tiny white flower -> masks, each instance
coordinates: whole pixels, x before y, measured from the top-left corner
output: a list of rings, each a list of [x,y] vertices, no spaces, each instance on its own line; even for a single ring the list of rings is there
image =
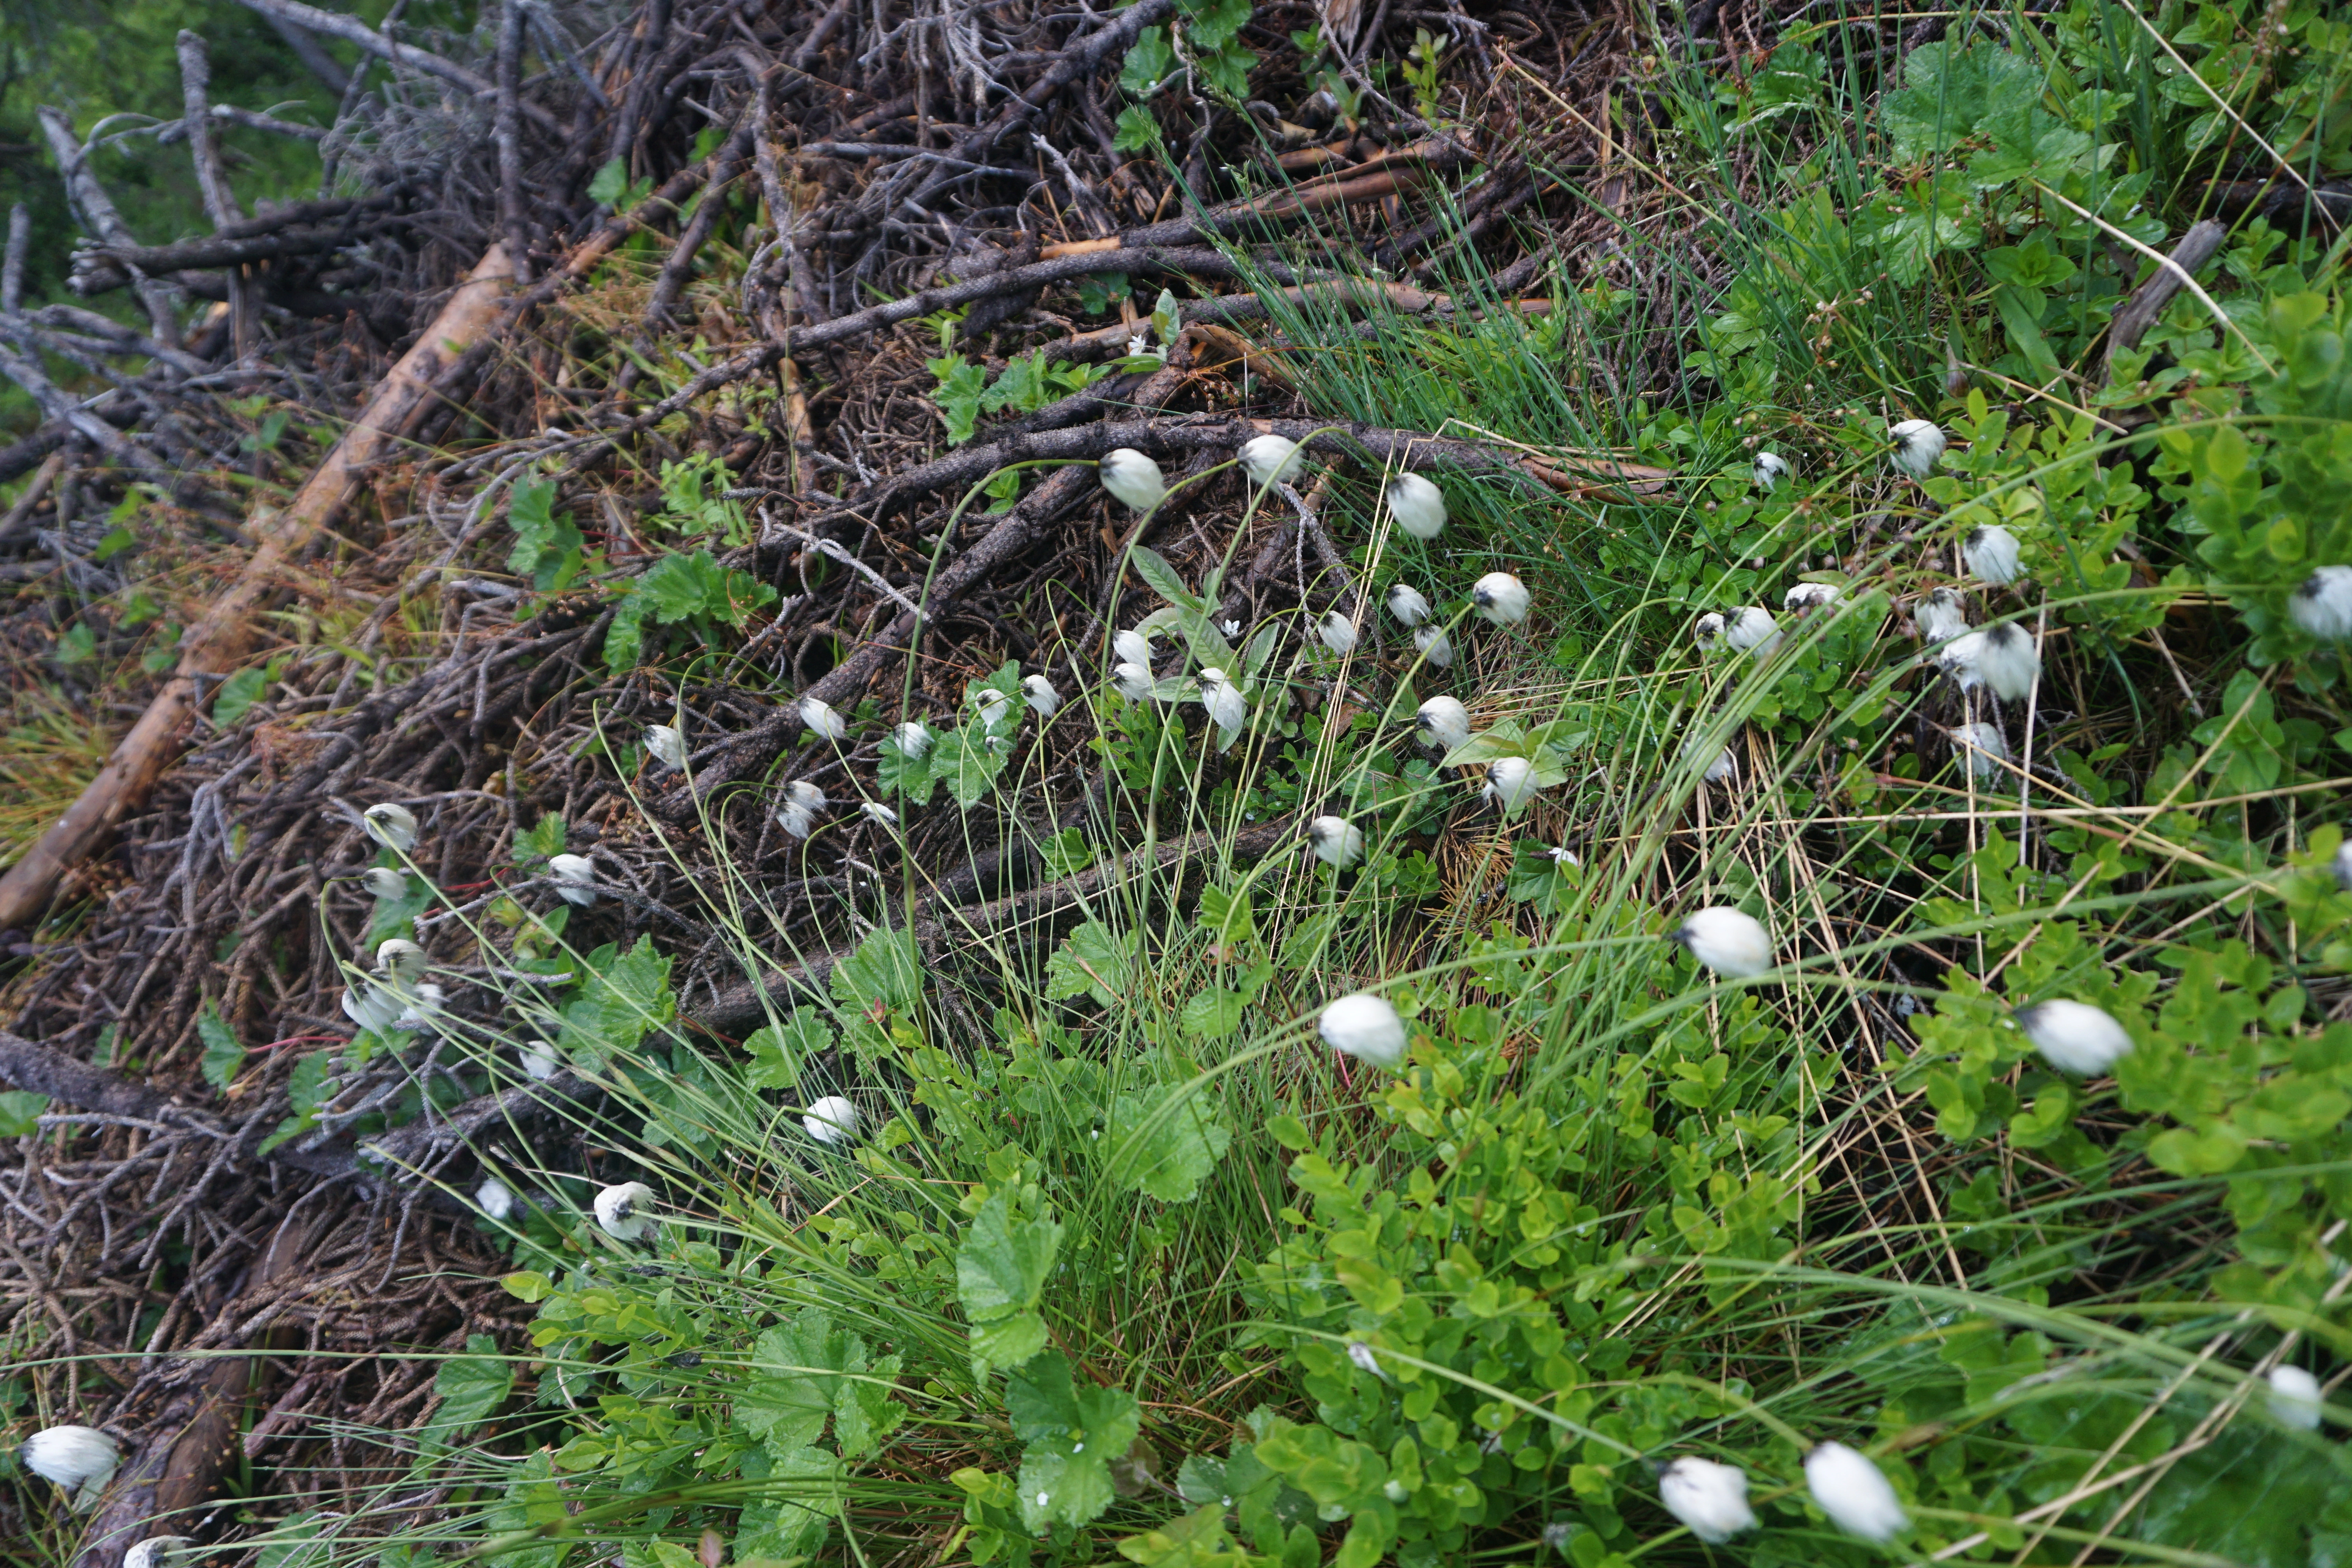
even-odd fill
[[[862,803],[861,809],[870,821],[886,829],[895,827],[898,820],[896,813],[887,805],[878,802],[869,800]]]
[[[2002,764],[2010,756],[2000,726],[1991,723],[1979,722],[1955,726],[1951,732],[1952,746],[1966,757],[1970,774],[1979,780],[1991,779],[2003,773]]]
[[[1450,752],[1467,742],[1472,733],[1468,712],[1461,701],[1447,696],[1436,696],[1422,703],[1417,710],[1416,727],[1423,745],[1443,754]]]
[[[1336,868],[1344,868],[1361,860],[1364,854],[1365,843],[1362,831],[1342,817],[1326,815],[1316,817],[1308,824],[1306,832],[1312,851],[1317,857]]]
[[[1777,454],[1768,450],[1759,450],[1755,456],[1751,469],[1752,481],[1755,488],[1769,491],[1775,489],[1791,474],[1791,468],[1788,461]]]
[[[368,836],[380,844],[403,855],[414,848],[418,835],[418,822],[414,814],[402,805],[393,803],[382,803],[367,808],[362,815],[363,827]]]
[[[901,756],[911,761],[919,761],[928,755],[934,742],[934,736],[922,723],[909,721],[898,725],[893,731],[893,739]]]
[[[2279,1363],[2267,1374],[2270,1390],[2268,1403],[2273,1417],[2290,1428],[2307,1431],[2319,1429],[2323,1418],[2324,1393],[2318,1381],[2308,1370],[2287,1363]]]
[[[515,1208],[516,1201],[514,1194],[503,1182],[495,1176],[488,1176],[478,1187],[474,1194],[475,1203],[491,1221],[502,1223],[508,1219]]]
[[[1709,1544],[1721,1544],[1738,1533],[1758,1527],[1758,1521],[1747,1500],[1747,1478],[1741,1469],[1695,1456],[1682,1456],[1666,1466],[1659,1475],[1660,1498],[1666,1510],[1699,1540]]]
[[[1799,615],[1833,605],[1840,597],[1840,590],[1834,585],[1821,583],[1801,582],[1790,586],[1784,595],[1783,606],[1785,612]]]
[[[407,878],[404,872],[385,868],[372,868],[363,873],[361,879],[367,891],[379,901],[394,901],[405,897],[407,892]]]
[[[1038,1508],[1042,1509],[1047,1506],[1049,1498],[1049,1492],[1042,1490],[1035,1495],[1035,1504]]]
[[[1454,650],[1445,631],[1433,623],[1415,628],[1413,641],[1416,650],[1431,668],[1441,669],[1448,668],[1454,661]]]
[[[643,740],[646,750],[663,764],[674,770],[683,770],[687,765],[688,753],[686,738],[682,728],[665,725],[652,725],[646,728]]]
[[[1371,1348],[1361,1342],[1348,1342],[1347,1352],[1349,1361],[1358,1368],[1385,1381],[1385,1376]]]
[[[827,1146],[839,1147],[855,1142],[860,1121],[858,1110],[851,1100],[843,1096],[829,1096],[818,1100],[808,1106],[803,1119],[803,1128],[812,1138]]]
[[[1117,661],[1133,664],[1148,668],[1152,661],[1150,640],[1149,635],[1139,629],[1127,629],[1115,632],[1112,641],[1114,657]]]
[[[1343,656],[1351,653],[1357,646],[1358,632],[1354,623],[1335,608],[1325,616],[1318,627],[1318,636],[1325,646],[1333,652]]]
[[[1411,585],[1401,582],[1392,584],[1386,596],[1385,606],[1391,616],[1407,627],[1417,626],[1431,615],[1432,607],[1427,598]]]
[[[1148,455],[1131,448],[1117,448],[1106,454],[1098,462],[1098,475],[1105,489],[1115,498],[1137,512],[1148,512],[1164,498],[1167,487],[1160,467]]]
[[[1693,912],[1669,937],[1685,947],[1705,968],[1736,978],[1753,978],[1773,968],[1774,955],[1769,932],[1761,923],[1736,908],[1714,905]]]
[[[2021,543],[2008,529],[1995,523],[1972,529],[1962,543],[1962,554],[1969,570],[1979,580],[1990,585],[2005,585],[2015,581],[2021,573]]]
[[[1121,695],[1131,700],[1140,700],[1150,698],[1156,683],[1148,668],[1132,662],[1122,662],[1114,667],[1113,684]]]
[[[2292,619],[2308,635],[2324,641],[2352,641],[2352,566],[2326,565],[2313,572],[2290,595],[2288,606]]]
[[[1405,1026],[1392,1005],[1383,999],[1364,992],[1340,997],[1325,1007],[1318,1020],[1318,1034],[1335,1050],[1391,1071],[1404,1060],[1407,1045]]]
[[[644,1183],[633,1182],[605,1186],[593,1197],[593,1212],[601,1228],[615,1240],[631,1244],[645,1239],[658,1229],[659,1220],[645,1211],[654,1203],[654,1191]]]
[[[1758,605],[1734,610],[1727,617],[1724,636],[1725,644],[1735,652],[1754,651],[1758,658],[1769,658],[1780,645],[1782,639],[1777,620],[1769,610]]]
[[[1238,619],[1230,618],[1222,623],[1221,629],[1224,637],[1229,639],[1236,638],[1241,635],[1242,626]]]
[[[1726,635],[1727,624],[1726,617],[1719,613],[1710,612],[1699,616],[1694,625],[1693,633],[1695,641],[1703,651],[1712,651]]]
[[[596,873],[593,861],[587,857],[571,854],[551,857],[548,864],[560,897],[568,902],[580,907],[593,907],[598,900]]]
[[[1497,571],[1483,576],[1473,586],[1472,598],[1480,614],[1495,624],[1504,626],[1515,625],[1526,620],[1530,605],[1529,593],[1517,576]]]
[[[1050,719],[1061,705],[1062,699],[1057,689],[1044,674],[1033,674],[1023,679],[1021,685],[1028,704],[1044,718]]]
[[[1481,796],[1497,803],[1507,816],[1514,815],[1538,793],[1534,763],[1524,757],[1508,756],[1496,759],[1488,765],[1487,781]]]
[[[811,697],[803,700],[799,707],[800,717],[806,727],[825,742],[837,744],[847,733],[846,723],[837,710],[821,699]]]
[[[1384,490],[1389,508],[1398,525],[1412,537],[1425,541],[1436,538],[1445,527],[1448,515],[1444,493],[1433,482],[1416,473],[1401,472],[1390,480]]]
[[[1253,486],[1261,488],[1271,484],[1290,482],[1297,478],[1303,468],[1303,454],[1297,444],[1278,435],[1268,434],[1255,437],[1239,448],[1239,458]]]
[[[1937,587],[1914,607],[1914,619],[1922,640],[1929,644],[1947,643],[1965,634],[1969,628],[1963,598],[1949,587]]]
[[[77,1424],[51,1426],[36,1433],[24,1444],[20,1454],[26,1468],[72,1494],[75,1511],[85,1511],[94,1507],[121,1463],[121,1447],[111,1436],[95,1428]]]
[[[545,1081],[554,1077],[562,1068],[562,1061],[554,1047],[542,1040],[533,1040],[523,1045],[520,1050],[520,1063],[526,1076],[534,1081]]]
[[[1872,1542],[1885,1542],[1908,1527],[1909,1521],[1890,1482],[1870,1458],[1842,1444],[1825,1441],[1806,1453],[1803,1463],[1809,1487],[1814,1500],[1832,1521],[1852,1533]]]
[[[2133,1049],[2132,1040],[2121,1023],[2101,1008],[2069,999],[2053,999],[2016,1010],[2014,1020],[2045,1060],[2057,1070],[2081,1079],[2102,1076]]]
[[[1934,468],[1948,447],[1948,438],[1940,427],[1927,419],[1913,419],[1895,424],[1889,432],[1894,444],[1890,458],[1895,467],[1915,479],[1924,479]]]

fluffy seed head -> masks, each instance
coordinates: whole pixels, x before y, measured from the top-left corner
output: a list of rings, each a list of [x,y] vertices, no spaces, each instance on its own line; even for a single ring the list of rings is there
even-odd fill
[[[776,819],[779,825],[789,836],[796,839],[805,840],[812,836],[816,826],[816,819],[813,813],[794,803],[787,801],[777,809]]]
[[[1872,1542],[1885,1542],[1908,1527],[1909,1521],[1890,1482],[1868,1458],[1843,1445],[1826,1441],[1809,1451],[1802,1461],[1812,1499],[1831,1520],[1847,1531]]]
[[[404,898],[407,891],[407,879],[404,872],[385,868],[372,868],[363,873],[360,879],[366,890],[379,901],[392,901]]]
[[[974,694],[973,699],[980,719],[984,726],[992,729],[1003,726],[1011,713],[1011,699],[1006,693],[992,688],[985,688]]]
[[[1727,625],[1726,617],[1718,613],[1709,612],[1699,616],[1694,626],[1694,639],[1702,650],[1712,650],[1726,635]]]
[[[1784,595],[1783,609],[1793,615],[1801,615],[1817,608],[1822,608],[1834,604],[1840,598],[1840,590],[1833,585],[1820,583],[1801,582],[1790,586]]]
[[[1114,656],[1117,661],[1135,664],[1148,668],[1151,662],[1150,640],[1148,635],[1138,629],[1127,629],[1115,633],[1112,640]]]
[[[404,939],[394,938],[381,942],[373,953],[376,969],[390,977],[395,984],[412,984],[421,979],[425,972],[428,961],[424,950],[415,942]]]
[[[2293,1364],[2282,1363],[2273,1368],[2267,1377],[2270,1389],[2268,1403],[2273,1417],[2290,1428],[2307,1431],[2317,1430],[2322,1422],[2324,1395],[2319,1381],[2309,1372]]]
[[[1760,450],[1754,457],[1751,472],[1752,481],[1756,488],[1769,491],[1773,489],[1789,478],[1792,470],[1788,461],[1777,454],[1767,450]]]
[[[45,1428],[32,1436],[22,1447],[21,1457],[26,1468],[75,1496],[74,1506],[79,1512],[93,1506],[120,1465],[121,1450],[114,1439],[102,1431],[83,1425],[63,1425]]]
[[[2133,1049],[2130,1037],[2120,1022],[2101,1008],[2072,1000],[2055,998],[2016,1010],[2013,1020],[2053,1068],[2074,1077],[2092,1078],[2104,1074]]]
[[[1703,764],[1701,770],[1703,781],[1709,784],[1722,783],[1736,776],[1738,772],[1737,759],[1729,745],[1717,747],[1709,752],[1703,739],[1695,737],[1685,744],[1685,756],[1692,762]]]
[[[2332,868],[2340,889],[2352,892],[2352,839],[2347,839],[2336,851],[2332,863]]]
[[[1360,1369],[1385,1381],[1386,1375],[1380,1365],[1373,1349],[1365,1343],[1350,1341],[1347,1346],[1347,1352],[1351,1363]]]
[[[1394,1007],[1382,998],[1367,993],[1355,993],[1338,999],[1326,1006],[1318,1020],[1318,1034],[1332,1049],[1385,1069],[1394,1070],[1404,1059],[1407,1044],[1406,1027]]]
[[[878,802],[869,800],[862,803],[861,809],[870,821],[886,829],[897,826],[898,819],[896,813],[887,805]]]
[[[1769,933],[1761,923],[1736,908],[1713,905],[1692,913],[1670,936],[1685,947],[1698,963],[1711,971],[1734,978],[1754,978],[1773,967],[1774,958]]]
[[[122,1561],[123,1568],[173,1568],[184,1549],[194,1544],[193,1538],[175,1535],[161,1535],[148,1538],[132,1545],[125,1553]]]
[[[1290,482],[1297,478],[1303,466],[1303,456],[1297,444],[1278,435],[1268,434],[1255,437],[1242,446],[1238,455],[1244,471],[1255,487]]]
[[[1430,667],[1440,669],[1448,668],[1454,661],[1454,650],[1444,628],[1430,623],[1416,628],[1413,633],[1413,641],[1416,650]]]
[[[391,1028],[399,1022],[405,1009],[404,1005],[397,995],[381,985],[365,984],[356,987],[346,987],[341,994],[341,1007],[355,1026],[364,1031],[380,1033]]]
[[[909,721],[899,724],[893,730],[892,736],[901,756],[911,761],[919,761],[928,755],[934,742],[934,736],[922,723]]]
[[[495,1176],[488,1176],[477,1187],[473,1199],[486,1216],[494,1222],[503,1223],[510,1216],[516,1205],[515,1194],[504,1183]]]
[[[1965,604],[1960,595],[1948,587],[1937,587],[1914,607],[1914,619],[1921,638],[1930,644],[1948,642],[1969,630]]]
[[[1388,505],[1399,526],[1413,538],[1427,541],[1437,537],[1447,522],[1447,510],[1444,493],[1433,482],[1413,472],[1401,472],[1390,480],[1385,490]]]
[[[520,1063],[526,1076],[533,1081],[545,1081],[554,1077],[562,1068],[561,1058],[552,1046],[544,1041],[533,1040],[523,1045],[520,1051]]]
[[[1049,679],[1042,674],[1033,674],[1023,679],[1021,685],[1027,701],[1042,717],[1050,719],[1062,704],[1061,695]]]
[[[1355,623],[1336,609],[1326,614],[1318,626],[1318,635],[1324,645],[1333,652],[1343,656],[1352,652],[1357,646],[1358,633]]]
[[[1494,624],[1504,626],[1515,625],[1525,620],[1529,611],[1530,602],[1528,592],[1519,579],[1511,574],[1497,572],[1484,575],[1474,584],[1472,597],[1479,612]]]
[[[1327,815],[1315,817],[1308,825],[1306,831],[1310,847],[1317,857],[1336,868],[1344,868],[1362,859],[1365,847],[1363,833],[1345,818]]]
[[[822,788],[806,780],[793,780],[785,786],[788,804],[813,814],[822,812],[829,806],[829,799]]]
[[[1949,734],[1954,750],[1965,756],[1971,775],[1979,780],[1991,779],[2002,773],[2002,764],[2010,756],[2000,726],[1990,723],[1978,722],[1956,726]]]
[[[549,869],[556,883],[558,895],[568,902],[580,907],[593,907],[598,900],[595,867],[588,857],[564,853],[550,858]]]
[[[1924,479],[1934,468],[1948,446],[1948,437],[1932,420],[1912,419],[1895,425],[1890,431],[1893,445],[1889,458],[1897,469],[1916,479]]]
[[[2041,659],[2032,637],[2013,624],[2003,622],[1986,628],[1975,657],[1976,669],[1997,696],[2005,700],[2019,700],[2029,695],[2041,673]]]
[[[857,1107],[845,1096],[829,1096],[818,1100],[808,1107],[803,1118],[803,1128],[812,1138],[827,1146],[843,1148],[856,1140],[860,1120]]]
[[[1229,744],[1247,721],[1248,705],[1241,690],[1232,684],[1221,668],[1206,666],[1199,673],[1200,700],[1212,721],[1220,731],[1223,737],[1221,744]]]
[[[1702,1542],[1717,1545],[1745,1531],[1756,1528],[1759,1522],[1747,1501],[1747,1477],[1738,1468],[1687,1455],[1670,1462],[1659,1474],[1660,1500],[1668,1511]]]
[[[1423,744],[1442,753],[1449,752],[1467,742],[1472,733],[1468,712],[1463,704],[1452,697],[1440,695],[1425,700],[1417,708],[1416,727]]]
[[[675,770],[684,770],[688,756],[686,738],[682,728],[665,725],[651,725],[644,731],[644,743],[646,751],[664,765]]]
[[[837,744],[846,734],[847,726],[841,715],[828,703],[820,699],[810,697],[803,700],[798,710],[803,724],[825,742]]]
[[[1106,454],[1098,463],[1098,475],[1105,489],[1115,498],[1137,512],[1147,512],[1158,504],[1166,495],[1165,477],[1156,461],[1142,452],[1130,448],[1117,448]]]
[[[1516,815],[1538,791],[1534,763],[1523,757],[1501,757],[1489,764],[1483,797],[1497,804],[1506,816]]]
[[[1995,523],[1973,528],[1962,542],[1962,555],[1970,573],[1979,581],[1991,585],[2005,585],[2015,581],[2020,574],[2021,557],[2020,542],[2008,529]]]
[[[1430,616],[1432,606],[1426,597],[1409,584],[1400,582],[1391,587],[1385,600],[1385,607],[1391,616],[1407,627],[1417,626]]]
[[[644,1183],[632,1182],[607,1186],[599,1191],[593,1201],[593,1210],[600,1227],[615,1240],[630,1244],[645,1239],[658,1229],[659,1220],[644,1211],[654,1202],[654,1191]]]
[[[2352,641],[2352,566],[2330,565],[2315,569],[2290,595],[2288,610],[2295,624],[2314,638],[2327,641]]]
[[[1735,652],[1754,651],[1759,658],[1769,658],[1779,647],[1781,638],[1777,620],[1769,609],[1759,605],[1749,605],[1736,610],[1727,616],[1724,635],[1725,645]]]
[[[1132,700],[1141,700],[1150,697],[1156,683],[1149,668],[1135,662],[1121,662],[1115,667],[1113,673],[1114,685],[1121,695]]]
[[[413,848],[418,834],[418,819],[406,808],[394,803],[381,803],[366,809],[362,816],[363,827],[368,836],[380,844],[404,855]]]

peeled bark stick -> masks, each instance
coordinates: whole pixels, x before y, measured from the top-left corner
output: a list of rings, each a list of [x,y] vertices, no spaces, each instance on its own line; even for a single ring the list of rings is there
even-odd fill
[[[2111,320],[2107,344],[2102,356],[2099,382],[2102,386],[2111,380],[2114,357],[2134,350],[2182,285],[2217,252],[2227,237],[2227,226],[2209,218],[2193,225],[2160,268],[2132,294]]]
[[[94,237],[108,245],[128,250],[138,249],[137,241],[90,169],[71,124],[62,111],[44,104],[37,112],[73,207]],[[136,287],[158,340],[176,348],[182,344],[170,286],[150,276],[138,279]]]
[[[127,813],[140,806],[180,749],[181,735],[196,711],[205,679],[225,676],[247,657],[256,638],[257,614],[280,585],[280,577],[358,489],[368,468],[394,452],[405,432],[431,404],[436,373],[499,317],[512,272],[502,243],[493,245],[415,344],[378,385],[370,400],[285,510],[253,526],[262,542],[234,584],[213,604],[184,640],[178,669],[80,797],[0,879],[0,928],[25,927],[44,910],[65,872],[83,860]]]
[[[248,8],[273,21],[281,21],[319,35],[341,38],[380,58],[439,79],[478,96],[486,97],[495,92],[495,84],[470,69],[431,52],[385,37],[356,17],[326,11],[296,0],[240,0]],[[550,136],[562,136],[565,128],[551,112],[535,104],[525,102],[520,110]]]
[[[203,203],[216,232],[242,221],[244,217],[223,167],[210,110],[208,47],[195,32],[183,29],[177,36],[177,55],[182,77],[186,135]],[[240,267],[230,267],[223,275],[231,313],[234,360],[247,365],[258,348],[258,311],[253,286]]]

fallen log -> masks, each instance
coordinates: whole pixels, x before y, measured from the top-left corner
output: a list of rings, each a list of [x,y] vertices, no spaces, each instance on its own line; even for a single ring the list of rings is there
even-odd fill
[[[175,759],[207,679],[226,676],[247,657],[257,639],[258,613],[280,589],[279,578],[357,491],[366,469],[393,452],[405,433],[431,405],[436,374],[500,316],[499,306],[513,275],[502,243],[493,245],[412,348],[393,369],[289,505],[274,518],[255,520],[252,528],[262,541],[234,584],[212,605],[184,640],[177,670],[82,795],[0,879],[0,928],[26,926],[45,910],[65,871],[80,863],[128,813],[142,804],[165,768]]]

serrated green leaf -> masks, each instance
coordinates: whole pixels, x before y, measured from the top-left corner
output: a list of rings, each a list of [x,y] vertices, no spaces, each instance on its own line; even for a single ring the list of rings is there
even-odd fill
[[[1088,921],[1073,931],[1048,959],[1045,996],[1055,1001],[1087,994],[1105,1007],[1116,1007],[1130,984],[1133,959],[1140,945],[1140,933],[1133,931],[1119,932],[1101,921]]]
[[[1156,1091],[1122,1093],[1115,1100],[1101,1144],[1114,1179],[1126,1187],[1168,1202],[1190,1202],[1231,1143],[1231,1134],[1217,1117],[1207,1091],[1181,1085]]]
[[[51,1102],[50,1096],[32,1091],[12,1090],[0,1093],[0,1138],[14,1138],[28,1135],[37,1131],[37,1118],[47,1110]]]
[[[778,1024],[760,1027],[744,1043],[751,1059],[742,1077],[747,1086],[756,1089],[782,1089],[794,1088],[806,1063],[834,1047],[835,1036],[824,1013],[814,1006],[796,1007]]]
[[[1115,1498],[1108,1465],[1126,1453],[1139,1430],[1139,1407],[1133,1395],[1122,1390],[1074,1386],[1067,1359],[1058,1351],[1043,1353],[1007,1376],[1006,1408],[1016,1435],[1026,1443],[1017,1483],[1024,1525],[1034,1532],[1057,1522],[1081,1526],[1101,1514]]]
[[[589,973],[578,996],[564,1007],[562,1028],[556,1043],[562,1055],[584,1071],[602,1072],[611,1058],[632,1054],[647,1033],[668,1024],[676,1010],[668,984],[671,960],[655,951],[649,937],[642,937],[627,953],[611,957],[610,947],[590,956]]]
[[[897,1424],[898,1407],[886,1397],[887,1385],[899,1366],[896,1356],[870,1365],[866,1342],[856,1332],[835,1327],[826,1308],[813,1305],[760,1336],[752,1353],[752,1372],[734,1398],[735,1417],[773,1449],[805,1447],[820,1441],[830,1418],[843,1456],[854,1458],[869,1452],[879,1436]]]
[[[226,1091],[237,1077],[247,1053],[233,1029],[220,1016],[214,1005],[206,1001],[198,1015],[198,1033],[204,1047],[200,1066],[201,1076],[217,1090]]]
[[[883,795],[902,794],[908,805],[928,805],[939,781],[933,768],[933,759],[940,757],[943,736],[934,734],[930,749],[920,758],[909,757],[903,752],[894,733],[880,742],[877,768],[877,784]]]
[[[991,1365],[1017,1365],[1045,1345],[1045,1326],[1035,1310],[1052,1270],[1064,1230],[1046,1215],[1024,1213],[1009,1190],[1001,1188],[990,1194],[966,1228],[955,1255],[959,1300],[973,1331],[970,1349],[976,1373],[983,1376]]]
[[[259,668],[249,668],[236,672],[221,683],[213,703],[212,721],[215,726],[225,730],[236,724],[265,694],[268,683],[266,671]]]
[[[1180,1026],[1189,1036],[1208,1040],[1224,1039],[1238,1028],[1246,999],[1234,991],[1213,985],[1202,990],[1187,1000],[1180,1013]]]
[[[433,1423],[444,1435],[459,1435],[492,1415],[511,1393],[514,1372],[512,1363],[497,1353],[497,1343],[489,1335],[468,1335],[466,1354],[443,1362],[434,1383],[440,1402]]]

